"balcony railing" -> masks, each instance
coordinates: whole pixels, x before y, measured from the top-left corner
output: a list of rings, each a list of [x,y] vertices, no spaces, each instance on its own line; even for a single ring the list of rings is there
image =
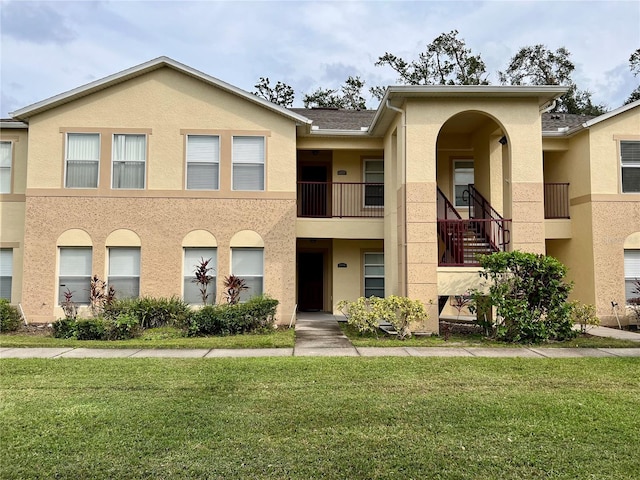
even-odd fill
[[[329,182],[298,182],[297,194],[298,202],[298,217],[317,218],[329,218],[333,217],[342,218],[373,217],[380,218],[384,216],[384,184],[379,183]]]
[[[511,220],[505,219],[438,219],[439,255],[439,266],[479,266],[477,255],[485,255],[500,251],[505,251],[510,241],[510,228]]]
[[[544,183],[544,211],[546,219],[570,219],[569,206],[569,183]]]

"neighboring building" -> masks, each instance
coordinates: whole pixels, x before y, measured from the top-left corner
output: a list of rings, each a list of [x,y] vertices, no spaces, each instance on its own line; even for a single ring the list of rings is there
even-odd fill
[[[450,86],[392,86],[376,111],[285,109],[167,58],[163,57],[11,113],[14,119],[1,123],[0,216],[0,295],[21,304],[30,322],[49,322],[63,314],[59,305],[66,288],[74,291],[74,300],[87,303],[88,278],[94,273],[109,281],[123,295],[179,296],[198,304],[197,292],[190,278],[199,258],[212,258],[216,276],[215,298],[221,299],[222,278],[232,273],[247,279],[253,293],[266,292],[280,301],[279,320],[287,323],[296,306],[301,310],[335,311],[339,300],[372,295],[404,294],[428,304],[432,316],[425,329],[437,331],[438,312],[450,295],[460,295],[479,284],[475,254],[517,249],[554,255],[568,265],[576,299],[594,304],[604,321],[613,322],[611,301],[624,305],[632,278],[640,277],[640,101],[596,118],[544,113],[564,91],[564,87]]]

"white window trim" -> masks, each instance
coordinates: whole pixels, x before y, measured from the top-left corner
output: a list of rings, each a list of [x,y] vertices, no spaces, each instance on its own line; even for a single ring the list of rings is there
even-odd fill
[[[362,175],[363,183],[369,183],[366,179],[366,173],[382,173],[384,179],[384,159],[380,158],[369,158],[367,159],[363,159],[363,170]],[[368,205],[366,202],[366,186],[365,184],[362,193],[363,197],[362,202],[363,208],[367,209],[372,208],[384,208],[384,182],[382,182],[383,188],[383,201],[382,205]],[[370,162],[383,162],[383,170],[376,172],[367,172],[366,164]],[[370,183],[376,183],[375,181]]]
[[[230,261],[231,271],[231,275],[233,275],[243,279],[248,278],[255,279],[259,278],[262,280],[261,285],[261,292],[257,294],[254,293],[254,295],[262,295],[265,293],[264,282],[265,275],[264,272],[265,259],[264,252],[264,247],[231,247],[231,256]],[[236,274],[233,270],[233,260],[234,250],[238,251],[247,250],[257,251],[261,251],[262,255],[262,275],[252,275]],[[246,301],[245,299],[241,301]]]
[[[106,265],[107,273],[106,277],[108,286],[112,283],[112,279],[132,279],[137,278],[138,282],[138,296],[133,298],[140,298],[141,284],[142,262],[142,250],[140,246],[108,246],[107,249]],[[117,250],[120,249],[131,249],[129,250],[137,249],[139,262],[138,267],[138,275],[112,275],[110,266],[111,264],[111,260],[112,250]],[[116,294],[118,297],[118,292],[116,289]],[[128,296],[123,298],[129,298]]]
[[[65,132],[65,151],[63,179],[64,181],[64,189],[97,189],[100,184],[100,169],[101,157],[100,159],[102,140],[102,135],[97,132]],[[69,162],[68,156],[69,134],[77,134],[98,135],[99,146],[97,164],[98,162],[98,169],[96,183],[96,187],[71,187],[67,186],[67,178],[68,160]]]
[[[89,250],[91,258],[91,263],[93,260],[93,247],[88,247],[65,246],[58,246],[58,274],[57,278],[58,292],[58,302],[60,297],[60,285],[62,276],[61,272],[62,262],[62,249],[80,249]],[[64,277],[71,278],[88,278],[90,283],[91,275],[91,268],[88,275],[64,275]],[[83,306],[89,305],[90,301],[85,303],[86,302],[80,302],[72,299],[73,302]],[[89,283],[87,285],[89,288]]]
[[[184,186],[185,190],[202,191],[220,191],[220,156],[221,140],[221,136],[216,134],[186,134],[185,153],[185,182]],[[190,163],[189,160],[189,137],[213,137],[218,139],[218,156],[216,160],[212,162],[190,162],[193,163],[217,164],[218,168],[218,183],[214,188],[198,189],[192,188],[188,188],[188,168]]]
[[[460,162],[469,162],[473,163],[474,175],[474,182],[475,180],[475,162],[474,158],[457,158],[451,159],[451,172],[452,194],[452,205],[457,209],[465,211],[469,209],[469,205],[456,205],[456,186],[459,184],[456,184],[456,164]],[[466,186],[469,184],[463,184]]]
[[[8,251],[11,258],[8,268],[10,275],[3,275],[3,277],[9,278],[11,283],[8,300],[11,302],[13,300],[14,278],[14,271],[13,264],[15,260],[14,252],[14,248],[2,248],[1,250]]]
[[[625,265],[624,271],[625,293],[626,291],[626,285],[627,281],[635,281],[636,279],[640,280],[640,273],[637,275],[633,275],[627,276],[627,270],[626,266],[628,261],[630,264],[630,260],[627,260],[627,252],[633,252],[640,257],[640,249],[628,248],[630,249],[624,249],[624,267]],[[625,294],[625,302],[627,302],[629,298],[626,298],[626,292]],[[631,297],[634,298],[636,297]]]
[[[145,190],[147,187],[146,183],[147,177],[147,170],[148,150],[149,146],[148,141],[148,134],[144,133],[134,133],[130,132],[126,133],[116,133],[111,134],[111,180],[110,185],[112,190]],[[115,136],[120,135],[128,136],[132,135],[135,136],[145,136],[145,156],[143,161],[136,160],[135,162],[144,163],[143,186],[141,187],[131,187],[133,188],[113,187],[114,179],[115,147],[114,149],[115,141]]]
[[[633,191],[625,192],[623,184],[623,171],[626,167],[631,169],[636,168],[640,169],[640,165],[636,164],[630,165],[624,165],[622,154],[622,143],[636,143],[640,144],[640,140],[619,140],[618,144],[619,154],[620,176],[620,192],[623,194],[627,194],[636,195],[640,194],[640,191]]]
[[[8,168],[9,172],[9,191],[5,192],[0,191],[0,195],[5,194],[11,194],[13,191],[13,185],[14,163],[14,152],[15,142],[11,140],[0,140],[0,143],[5,143],[9,144],[10,148],[10,159],[8,167],[4,167],[0,166],[0,168]]]
[[[265,135],[232,135],[231,142],[232,146],[231,165],[231,191],[238,191],[259,192],[266,191],[267,183],[266,167],[267,159],[267,143]],[[263,171],[263,184],[261,189],[253,190],[238,190],[234,188],[234,178],[233,180],[234,172],[234,167],[236,163],[234,160],[235,158],[235,144],[234,139],[237,137],[257,137],[262,138],[263,142],[263,161],[260,163],[242,163],[245,165],[262,165]]]
[[[368,251],[363,253],[362,260],[362,266],[363,282],[362,286],[363,290],[363,294],[366,298],[366,289],[367,291],[366,282],[366,278],[382,278],[383,280],[384,288],[386,288],[386,276],[383,272],[383,275],[366,275],[366,266],[382,266],[384,271],[384,264],[372,264],[366,263],[366,259],[368,254],[379,255],[384,255],[384,251]],[[384,298],[384,292],[383,295]]]
[[[185,292],[185,284],[187,277],[195,278],[193,273],[195,268],[193,265],[188,266],[186,262],[186,256],[187,250],[191,250],[195,249],[200,250],[212,250],[213,254],[209,265],[213,269],[208,273],[212,278],[211,282],[209,286],[212,290],[209,294],[209,296],[207,305],[216,303],[217,298],[217,255],[218,257],[217,247],[199,246],[194,246],[192,247],[183,247],[183,267],[182,298],[186,303]],[[201,305],[201,300],[196,303],[191,305]],[[199,286],[194,282],[194,284],[199,292]]]

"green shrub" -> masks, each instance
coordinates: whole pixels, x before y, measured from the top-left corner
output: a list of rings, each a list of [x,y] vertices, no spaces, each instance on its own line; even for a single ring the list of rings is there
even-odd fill
[[[76,320],[75,330],[75,337],[79,340],[105,340],[107,336],[106,335],[107,329],[105,320],[99,317],[97,318],[81,318]]]
[[[124,340],[134,338],[140,336],[142,330],[137,319],[129,315],[122,315],[112,319],[105,319],[105,339],[110,340]]]
[[[571,311],[573,323],[579,324],[582,333],[586,333],[589,327],[595,327],[600,325],[600,320],[596,315],[596,309],[594,305],[590,304],[583,304],[578,301],[573,301],[571,304],[572,311]]]
[[[137,320],[141,328],[146,329],[167,326],[174,326],[183,327],[187,325],[191,312],[189,306],[183,301],[177,297],[165,298],[142,297],[140,298],[115,300],[109,305],[105,305],[105,316],[111,319],[115,319],[120,316],[129,316]]]
[[[490,281],[488,294],[480,291],[474,292],[475,310],[479,308],[479,302],[485,297],[489,305],[496,307],[498,321],[493,326],[492,334],[498,339],[510,342],[527,343],[538,343],[550,340],[563,340],[573,338],[578,334],[573,329],[571,314],[572,308],[567,299],[573,285],[565,281],[566,267],[554,257],[524,252],[514,251],[478,256],[483,270],[479,272],[481,277]]]
[[[385,298],[373,297],[368,298],[361,297],[354,302],[340,301],[337,307],[346,315],[348,324],[353,326],[361,332],[376,332],[381,321],[390,323],[396,332],[398,339],[403,339],[411,337],[410,325],[415,322],[422,322],[428,319],[428,315],[422,303],[418,300],[412,300],[408,298],[391,295]]]
[[[0,332],[4,332],[13,331],[17,330],[20,326],[21,320],[21,316],[18,310],[15,306],[11,305],[7,299],[0,299]]]
[[[61,318],[52,323],[53,335],[56,338],[66,339],[70,338],[74,338],[76,333],[76,319],[67,318]]]
[[[237,334],[262,332],[273,328],[278,301],[267,296],[257,296],[244,303],[206,306],[192,314],[187,331],[187,336],[214,335],[233,335]]]

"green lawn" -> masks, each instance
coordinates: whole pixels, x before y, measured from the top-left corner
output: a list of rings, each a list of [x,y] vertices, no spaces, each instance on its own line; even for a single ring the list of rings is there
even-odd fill
[[[523,345],[501,342],[486,338],[479,334],[454,334],[447,340],[442,336],[414,336],[408,339],[400,340],[391,335],[386,335],[381,332],[377,334],[371,333],[359,333],[356,329],[345,322],[341,322],[339,326],[354,346],[359,347],[486,347],[502,348],[507,347],[528,347],[532,345]],[[640,348],[640,342],[591,336],[581,334],[576,338],[568,341],[558,342],[552,342],[536,345],[537,346],[559,348],[565,347],[594,348]]]
[[[180,330],[168,327],[146,330],[141,337],[128,340],[111,341],[64,339],[58,339],[50,336],[21,334],[0,334],[0,347],[63,347],[86,348],[189,348],[197,349],[228,348],[232,349],[243,348],[292,348],[294,344],[294,329],[280,329],[267,334],[250,334],[219,337],[184,337]]]
[[[638,447],[640,424],[640,358],[538,359],[434,358],[289,358],[231,359],[0,360],[0,474],[3,479],[77,478],[348,479],[628,479],[637,477],[640,454]]]

